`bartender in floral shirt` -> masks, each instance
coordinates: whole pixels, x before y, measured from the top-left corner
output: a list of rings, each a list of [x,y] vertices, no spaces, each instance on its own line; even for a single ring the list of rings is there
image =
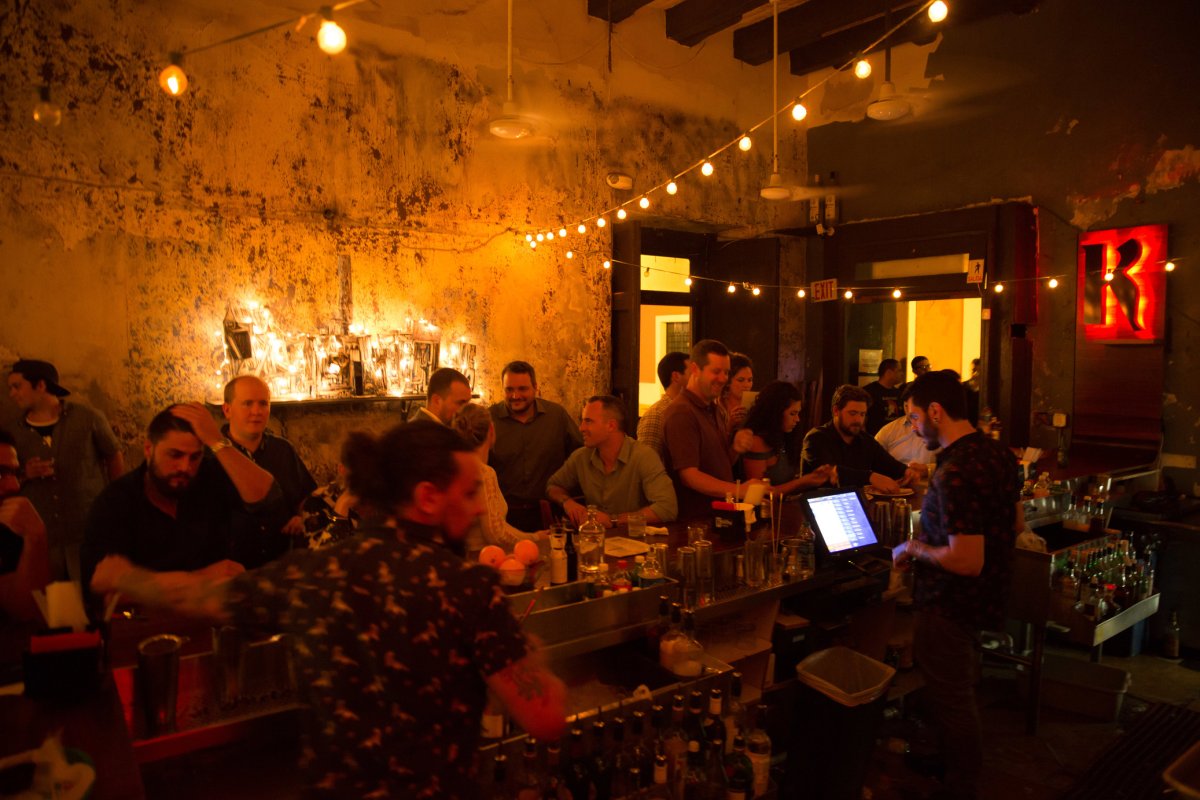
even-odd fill
[[[168,607],[248,629],[294,634],[301,687],[308,691],[315,718],[302,755],[312,797],[399,798],[461,798],[478,794],[472,763],[486,691],[491,690],[522,728],[538,738],[558,738],[564,726],[564,685],[538,663],[510,610],[494,570],[460,559],[461,541],[481,509],[477,458],[451,429],[421,421],[393,429],[377,439],[365,433],[350,434],[342,453],[349,489],[372,507],[395,511],[388,520],[365,521],[358,535],[318,551],[293,551],[277,561],[222,583],[194,573],[150,573],[113,556],[100,563],[91,586],[97,592],[118,591],[137,602]]]
[[[897,567],[916,564],[914,656],[926,682],[925,700],[935,724],[939,727],[946,764],[945,793],[950,798],[975,798],[982,760],[981,729],[974,691],[978,664],[977,642],[980,630],[995,630],[1003,624],[1011,555],[1019,525],[1023,527],[1016,459],[1006,448],[978,432],[967,419],[965,395],[957,374],[949,369],[920,375],[911,386],[910,417],[915,433],[923,438],[930,449],[943,448],[921,512],[921,538],[897,545],[892,553]]]

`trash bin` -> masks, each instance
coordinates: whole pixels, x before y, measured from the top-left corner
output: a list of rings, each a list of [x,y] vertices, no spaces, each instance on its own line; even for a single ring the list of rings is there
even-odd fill
[[[788,750],[787,784],[790,797],[830,800],[858,800],[874,748],[886,701],[886,691],[896,673],[892,667],[845,647],[836,646],[813,654],[796,666],[798,680],[793,727],[795,732]]]

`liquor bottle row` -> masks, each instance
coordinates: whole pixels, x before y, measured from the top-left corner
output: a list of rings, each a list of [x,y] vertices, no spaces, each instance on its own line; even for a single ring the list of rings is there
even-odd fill
[[[1147,548],[1143,557],[1137,557],[1128,539],[1111,536],[1070,549],[1056,567],[1053,578],[1053,587],[1062,600],[1088,619],[1098,621],[1111,616],[1152,595],[1155,590],[1155,560],[1152,546]]]
[[[648,713],[636,709],[627,717],[613,716],[606,721],[597,715],[586,733],[582,724],[572,729],[565,743],[524,740],[519,763],[511,765],[508,753],[494,754],[485,797],[525,800],[610,800],[652,798],[656,800],[752,800],[767,794],[772,744],[766,732],[767,706],[759,705],[749,714],[741,702],[741,674],[733,673],[730,702],[725,703],[723,693],[716,687],[709,692],[706,711],[704,694],[693,690],[686,702],[683,694],[674,695],[669,713],[662,705],[653,705]]]

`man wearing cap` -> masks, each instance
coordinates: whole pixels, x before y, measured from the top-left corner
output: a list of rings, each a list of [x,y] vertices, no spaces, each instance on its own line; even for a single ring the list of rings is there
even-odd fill
[[[125,467],[120,445],[103,413],[79,401],[66,399],[71,393],[59,384],[59,373],[53,364],[42,360],[22,359],[13,364],[8,377],[9,394],[22,416],[14,431],[18,455],[25,468],[25,481],[22,489],[45,522],[53,580],[80,580],[79,551],[88,510],[105,485],[123,474]]]

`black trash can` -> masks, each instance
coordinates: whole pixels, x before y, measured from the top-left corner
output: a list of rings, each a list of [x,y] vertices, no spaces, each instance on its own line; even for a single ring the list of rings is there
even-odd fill
[[[895,673],[894,668],[840,645],[815,653],[796,666],[798,679],[793,718],[793,733],[788,749],[786,785],[789,797],[813,800],[859,800],[863,783],[872,757],[887,698],[886,693]]]

